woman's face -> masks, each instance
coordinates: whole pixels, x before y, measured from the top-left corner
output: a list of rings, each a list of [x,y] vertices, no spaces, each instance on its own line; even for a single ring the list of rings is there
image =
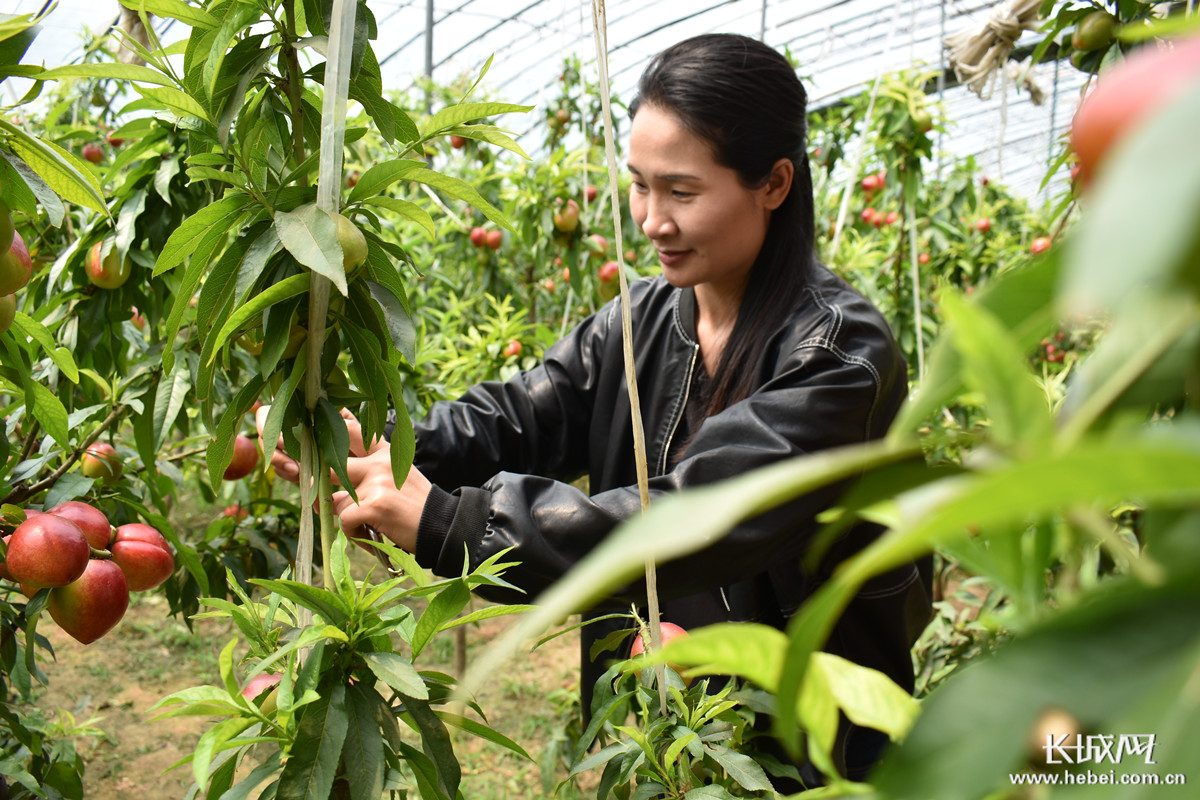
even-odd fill
[[[667,281],[678,288],[709,284],[711,288],[740,297],[767,231],[771,210],[778,205],[769,185],[756,190],[745,187],[734,170],[716,162],[710,145],[687,131],[672,113],[646,103],[639,108],[632,124],[628,163],[632,178],[630,206],[633,219],[656,247]]]

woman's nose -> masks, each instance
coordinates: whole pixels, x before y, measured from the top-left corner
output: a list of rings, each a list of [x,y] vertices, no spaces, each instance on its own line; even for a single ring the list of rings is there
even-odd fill
[[[649,199],[646,203],[646,216],[641,225],[643,231],[649,239],[660,239],[673,233],[676,229],[673,220],[660,203]]]

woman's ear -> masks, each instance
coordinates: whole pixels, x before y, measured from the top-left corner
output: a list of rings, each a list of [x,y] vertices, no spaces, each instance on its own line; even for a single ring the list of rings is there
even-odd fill
[[[781,158],[773,166],[767,182],[764,188],[763,205],[768,210],[774,210],[780,206],[789,194],[795,170],[795,164],[788,158]]]

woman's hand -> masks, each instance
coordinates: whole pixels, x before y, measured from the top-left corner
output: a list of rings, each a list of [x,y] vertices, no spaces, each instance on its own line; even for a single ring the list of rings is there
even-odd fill
[[[349,411],[343,409],[350,440],[350,456],[347,461],[347,476],[353,484],[358,500],[357,504],[347,490],[337,491],[332,496],[333,510],[340,517],[343,530],[349,537],[366,538],[364,527],[368,525],[387,537],[398,546],[410,552],[415,551],[417,530],[431,484],[414,466],[410,468],[407,478],[401,487],[397,487],[392,476],[390,446],[386,440],[376,440],[368,444],[363,441],[361,426]],[[281,439],[271,454],[271,464],[280,478],[299,483],[299,464],[285,453]],[[256,423],[262,441],[262,432],[269,406],[262,406],[256,414]]]

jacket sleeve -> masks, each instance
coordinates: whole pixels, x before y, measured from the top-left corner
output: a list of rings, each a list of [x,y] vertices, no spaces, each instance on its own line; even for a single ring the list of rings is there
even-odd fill
[[[822,336],[789,344],[772,377],[748,398],[705,420],[680,461],[670,472],[650,479],[652,499],[681,489],[711,483],[789,458],[836,446],[862,442],[883,435],[906,388],[903,362],[886,332],[868,331],[865,339],[851,343]],[[505,560],[519,562],[505,577],[532,597],[558,579],[622,521],[640,511],[637,486],[620,487],[591,496],[557,479],[506,469],[487,478],[476,488],[462,489],[435,563],[425,563],[441,574],[457,574],[462,567],[464,547],[474,565],[509,547]],[[833,504],[842,488],[834,486],[796,499],[745,523],[707,549],[659,567],[659,589],[664,598],[688,595],[754,576],[781,560],[802,555],[816,526],[815,516]],[[644,601],[644,587],[637,583],[612,600],[619,605]],[[490,593],[490,599],[510,603],[519,597],[499,591]],[[841,329],[843,337],[858,335]],[[425,561],[434,561],[427,548]]]
[[[546,352],[542,363],[536,369],[519,373],[506,382],[490,381],[474,386],[456,401],[435,403],[426,417],[415,425],[416,445],[414,463],[432,483],[446,490],[480,486],[500,472],[544,475],[568,482],[586,473],[588,424],[595,403],[597,367],[605,338],[612,325],[610,313],[600,312],[588,318]]]

